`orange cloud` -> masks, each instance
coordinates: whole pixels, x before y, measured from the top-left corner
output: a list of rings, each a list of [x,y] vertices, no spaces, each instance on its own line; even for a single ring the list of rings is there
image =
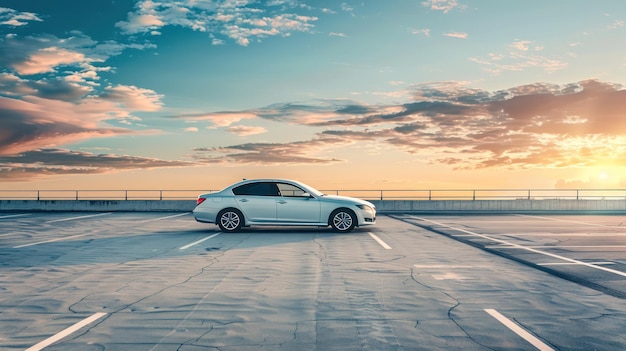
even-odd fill
[[[592,80],[562,86],[543,84],[533,84],[496,92],[490,92],[467,88],[465,84],[435,83],[415,86],[415,101],[396,106],[370,106],[346,101],[322,104],[318,102],[274,105],[255,110],[254,114],[260,118],[274,121],[326,127],[315,139],[283,144],[245,144],[213,149],[196,149],[204,155],[208,152],[227,152],[223,158],[207,158],[213,162],[227,159],[242,162],[259,163],[266,159],[274,163],[293,163],[299,160],[280,157],[281,150],[287,149],[296,154],[305,155],[301,160],[317,159],[317,162],[329,162],[327,158],[315,158],[321,144],[330,149],[343,145],[336,140],[359,143],[390,145],[432,162],[467,169],[494,167],[509,167],[513,168],[591,166],[605,162],[616,163],[626,154],[626,104],[626,91],[621,86]]]

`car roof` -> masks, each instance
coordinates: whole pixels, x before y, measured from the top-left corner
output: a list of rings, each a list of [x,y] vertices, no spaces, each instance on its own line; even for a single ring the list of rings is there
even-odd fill
[[[237,183],[254,182],[284,182],[282,181],[288,182],[299,183],[299,182],[294,180],[281,178],[256,178],[254,179],[244,179]]]
[[[228,187],[243,185],[244,184],[259,182],[284,182],[296,184],[304,186],[306,186],[306,185],[298,181],[293,180],[289,179],[279,178],[258,178],[254,179],[245,179],[236,183],[235,183]]]

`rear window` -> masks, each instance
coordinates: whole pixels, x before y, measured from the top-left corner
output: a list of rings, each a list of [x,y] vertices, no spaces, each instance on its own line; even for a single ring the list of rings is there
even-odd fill
[[[232,189],[235,195],[262,196],[280,196],[277,188],[275,184],[270,182],[259,182],[257,183],[253,183],[245,184]]]

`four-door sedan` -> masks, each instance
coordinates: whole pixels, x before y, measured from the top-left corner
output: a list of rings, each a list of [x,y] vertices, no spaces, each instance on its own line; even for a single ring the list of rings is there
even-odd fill
[[[337,232],[348,232],[357,226],[376,224],[376,207],[370,202],[350,197],[326,195],[309,186],[296,181],[280,179],[258,179],[256,180],[246,180],[232,185],[218,192],[199,195],[193,214],[197,222],[216,223],[223,232],[235,232],[246,226],[268,225],[313,226],[330,226]]]

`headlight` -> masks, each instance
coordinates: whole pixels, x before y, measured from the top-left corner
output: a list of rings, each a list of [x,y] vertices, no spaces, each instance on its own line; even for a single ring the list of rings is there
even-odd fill
[[[373,209],[369,206],[360,204],[355,206],[357,206],[357,207],[361,209],[369,212],[373,212]]]

